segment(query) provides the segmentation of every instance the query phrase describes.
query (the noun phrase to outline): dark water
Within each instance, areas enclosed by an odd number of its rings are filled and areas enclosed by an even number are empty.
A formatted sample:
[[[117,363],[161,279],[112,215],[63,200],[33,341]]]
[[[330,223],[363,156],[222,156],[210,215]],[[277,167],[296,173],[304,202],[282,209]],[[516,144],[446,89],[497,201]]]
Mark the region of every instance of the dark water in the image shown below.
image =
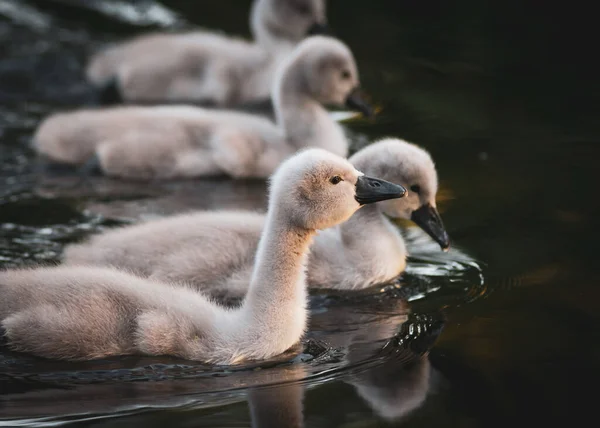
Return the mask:
[[[351,295],[316,293],[311,297],[312,319],[307,341],[288,354],[258,366],[212,368],[175,359],[130,357],[76,364],[48,361],[0,350],[0,426],[195,426],[244,427],[502,426],[519,423],[551,426],[584,421],[593,414],[600,363],[598,237],[598,180],[594,177],[600,153],[599,90],[593,15],[572,3],[554,7],[542,2],[413,1],[383,0],[375,2],[330,0],[329,18],[337,34],[355,51],[364,86],[383,110],[376,120],[347,123],[355,146],[389,134],[419,143],[432,152],[441,177],[440,210],[457,249],[445,255],[414,229],[408,231],[412,259],[400,283]],[[142,184],[41,174],[27,142],[39,119],[48,113],[86,103],[91,96],[81,77],[84,57],[107,42],[150,29],[204,25],[245,35],[248,3],[237,0],[148,2],[104,1],[0,0],[0,268],[57,261],[63,245],[115,224],[195,208],[234,207],[265,209],[264,183],[221,180]]]

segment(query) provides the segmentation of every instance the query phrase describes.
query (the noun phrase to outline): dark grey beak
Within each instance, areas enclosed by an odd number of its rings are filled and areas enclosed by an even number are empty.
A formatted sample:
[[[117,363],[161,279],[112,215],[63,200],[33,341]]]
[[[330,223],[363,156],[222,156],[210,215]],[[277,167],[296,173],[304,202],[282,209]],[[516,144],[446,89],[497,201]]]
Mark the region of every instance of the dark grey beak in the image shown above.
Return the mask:
[[[419,226],[440,245],[441,249],[445,251],[450,247],[450,240],[437,209],[428,204],[425,204],[411,214],[411,220]]]
[[[356,194],[355,199],[362,205],[392,199],[402,198],[406,193],[406,189],[402,186],[383,180],[366,176],[359,176],[356,185]]]
[[[333,33],[330,27],[325,23],[319,23],[317,22],[312,25],[308,30],[306,35],[309,36],[319,35],[328,36],[333,36]]]
[[[102,85],[96,88],[95,97],[96,95],[95,104],[102,106],[106,106],[118,104],[122,104],[124,100],[119,87],[119,84],[116,77],[113,77],[106,82]]]
[[[374,109],[365,101],[358,88],[354,88],[351,92],[346,99],[345,104],[346,107],[352,110],[356,110],[362,113],[366,117],[372,117],[374,114]]]

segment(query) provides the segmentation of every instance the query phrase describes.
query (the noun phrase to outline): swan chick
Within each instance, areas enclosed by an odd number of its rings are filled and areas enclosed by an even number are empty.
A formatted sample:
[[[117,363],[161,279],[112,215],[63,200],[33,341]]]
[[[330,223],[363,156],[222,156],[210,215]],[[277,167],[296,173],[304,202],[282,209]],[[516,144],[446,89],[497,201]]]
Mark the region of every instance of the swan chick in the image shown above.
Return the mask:
[[[288,55],[298,43],[308,35],[327,33],[325,6],[325,0],[255,0],[250,11],[250,26],[255,42],[208,31],[195,31],[184,33],[155,33],[140,36],[108,48],[94,55],[89,62],[86,72],[89,81],[98,87],[100,99],[106,102],[175,102],[184,100],[205,103],[223,107],[268,98],[272,82],[278,63]]]
[[[400,139],[388,138],[374,143],[360,150],[349,159],[356,168],[367,173],[412,189],[404,198],[381,202],[367,206],[358,211],[345,223],[318,233],[312,246],[308,261],[307,276],[310,287],[346,290],[361,289],[393,280],[405,270],[407,254],[405,242],[398,228],[388,218],[414,220],[444,249],[449,246],[449,239],[436,207],[438,179],[434,163],[429,154],[420,147]],[[265,220],[264,215],[248,212],[217,213],[206,211],[181,214],[114,229],[91,237],[85,242],[67,246],[63,256],[64,264],[114,266],[130,270],[139,275],[156,279],[189,283],[220,301],[240,299],[246,294],[254,258]]]
[[[334,104],[338,105],[362,103],[366,114],[369,110],[357,91],[360,79],[352,53],[346,45],[336,39],[320,36],[313,36],[304,40],[284,62],[278,72],[272,89],[277,121],[238,112],[209,110],[190,106],[128,107],[83,110],[52,115],[40,124],[33,138],[34,147],[40,155],[54,162],[81,166],[96,161],[101,171],[107,175],[131,179],[163,179],[226,175],[236,178],[267,178],[283,160],[300,149],[308,147],[319,147],[341,156],[347,156],[348,144],[341,126],[331,119],[323,104]]]
[[[408,188],[408,195],[401,200],[380,202],[357,212],[346,222],[330,229],[321,231],[316,238],[309,257],[308,281],[311,287],[347,290],[361,289],[395,280],[406,268],[407,248],[399,229],[390,219],[412,220],[436,241],[444,251],[450,246],[449,238],[436,207],[436,197],[438,186],[438,178],[434,162],[428,152],[418,146],[396,138],[389,138],[372,143],[351,156],[349,160],[355,167],[369,175],[377,176]]]
[[[116,269],[79,266],[63,266],[47,268],[0,271],[0,318],[9,348],[53,359],[85,360],[125,354],[169,355],[216,364],[233,364],[248,360],[260,360],[279,354],[290,348],[302,337],[307,325],[307,304],[305,266],[310,244],[317,230],[327,228],[346,220],[363,205],[404,196],[406,190],[401,186],[363,175],[346,160],[321,149],[310,149],[293,156],[282,164],[272,176],[266,225],[261,236],[247,296],[237,309],[225,309],[189,287],[145,279]]]
[[[399,203],[389,203],[383,202],[377,205],[389,218],[412,220],[435,240],[445,252],[450,246],[450,240],[437,209],[436,198],[438,187],[438,180],[437,171],[431,155],[421,147],[396,138],[387,138],[371,144],[351,157],[350,162],[358,168],[362,168],[370,174],[375,174],[395,183],[401,184],[410,190],[409,195]]]

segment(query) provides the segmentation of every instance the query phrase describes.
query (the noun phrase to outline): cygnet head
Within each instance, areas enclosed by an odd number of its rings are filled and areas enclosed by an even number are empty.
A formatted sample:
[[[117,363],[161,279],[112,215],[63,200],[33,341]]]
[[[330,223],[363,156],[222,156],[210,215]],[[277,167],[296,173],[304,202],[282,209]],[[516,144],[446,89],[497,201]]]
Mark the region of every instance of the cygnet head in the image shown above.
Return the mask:
[[[271,186],[269,211],[283,213],[293,227],[314,230],[325,229],[346,221],[364,204],[403,197],[407,191],[402,186],[367,176],[355,169],[351,163],[340,157],[322,149],[310,149],[300,152],[283,162],[272,176],[270,182]]]
[[[276,40],[283,40],[293,43],[297,43],[307,36],[313,34],[329,34],[326,16],[326,0],[255,0],[253,6],[251,14],[251,27],[259,43],[269,43]]]
[[[384,213],[390,217],[412,220],[434,239],[444,251],[450,247],[450,240],[436,207],[436,196],[438,188],[438,178],[434,163],[428,152],[415,145],[399,139],[385,139],[374,143],[357,152],[349,160],[355,167],[368,174],[376,176],[404,186],[408,189],[408,195],[400,200],[382,202],[380,206]]]
[[[355,60],[351,51],[345,44],[334,38],[322,36],[311,36],[302,41],[281,65],[277,74],[273,95],[276,105],[279,105],[280,98],[284,98],[289,95],[309,97],[323,104],[333,104],[359,110],[365,115],[370,116],[374,110],[360,97],[359,86],[359,76]]]

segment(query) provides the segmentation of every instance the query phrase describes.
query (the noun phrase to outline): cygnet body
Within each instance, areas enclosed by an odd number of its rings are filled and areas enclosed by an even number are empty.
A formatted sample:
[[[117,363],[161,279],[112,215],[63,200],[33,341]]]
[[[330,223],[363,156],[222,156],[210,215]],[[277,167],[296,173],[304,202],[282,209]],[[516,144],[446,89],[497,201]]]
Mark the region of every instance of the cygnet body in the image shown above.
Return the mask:
[[[304,333],[307,321],[305,266],[310,243],[317,230],[330,227],[346,220],[364,204],[404,196],[405,189],[397,185],[365,176],[344,159],[320,149],[305,150],[286,161],[272,177],[266,226],[261,237],[247,295],[242,305],[234,309],[225,309],[190,288],[146,279],[114,269],[70,266],[0,272],[0,321],[11,349],[50,358],[80,360],[127,354],[170,355],[217,364],[233,364],[241,361],[265,359],[283,352],[296,343]]]
[[[324,28],[326,23],[325,0],[255,0],[251,9],[250,23],[255,42],[206,31],[197,31],[179,34],[158,33],[140,36],[100,52],[92,57],[87,69],[88,80],[101,87],[112,83],[123,101],[153,102],[186,100],[212,104],[223,107],[268,98],[277,66],[307,34],[319,28]]]
[[[273,88],[276,123],[261,117],[230,111],[217,111],[188,106],[130,107],[78,111],[51,116],[40,125],[33,139],[34,146],[41,155],[55,162],[82,166],[95,158],[102,172],[111,176],[135,179],[162,178],[181,178],[226,175],[237,178],[248,177],[267,178],[283,160],[300,149],[308,147],[319,147],[341,156],[347,156],[348,144],[342,129],[328,114],[322,103],[361,105],[368,111],[357,90],[359,79],[355,61],[347,46],[333,38],[315,36],[305,39],[286,60],[280,69]]]
[[[429,154],[417,146],[398,139],[387,139],[371,144],[354,155],[348,160],[359,169],[412,189],[405,198],[369,205],[357,212],[345,223],[319,232],[311,248],[307,273],[309,286],[317,288],[334,288],[344,290],[359,289],[393,280],[405,269],[407,252],[404,241],[398,229],[387,217],[412,219],[445,249],[449,246],[449,239],[436,208],[438,180],[434,164]],[[88,242],[67,246],[64,257],[65,264],[110,265],[128,269],[137,274],[157,279],[187,282],[218,299],[235,299],[245,296],[254,258],[265,219],[263,215],[246,212],[227,213],[220,222],[211,211],[183,214],[116,229],[93,237]]]

